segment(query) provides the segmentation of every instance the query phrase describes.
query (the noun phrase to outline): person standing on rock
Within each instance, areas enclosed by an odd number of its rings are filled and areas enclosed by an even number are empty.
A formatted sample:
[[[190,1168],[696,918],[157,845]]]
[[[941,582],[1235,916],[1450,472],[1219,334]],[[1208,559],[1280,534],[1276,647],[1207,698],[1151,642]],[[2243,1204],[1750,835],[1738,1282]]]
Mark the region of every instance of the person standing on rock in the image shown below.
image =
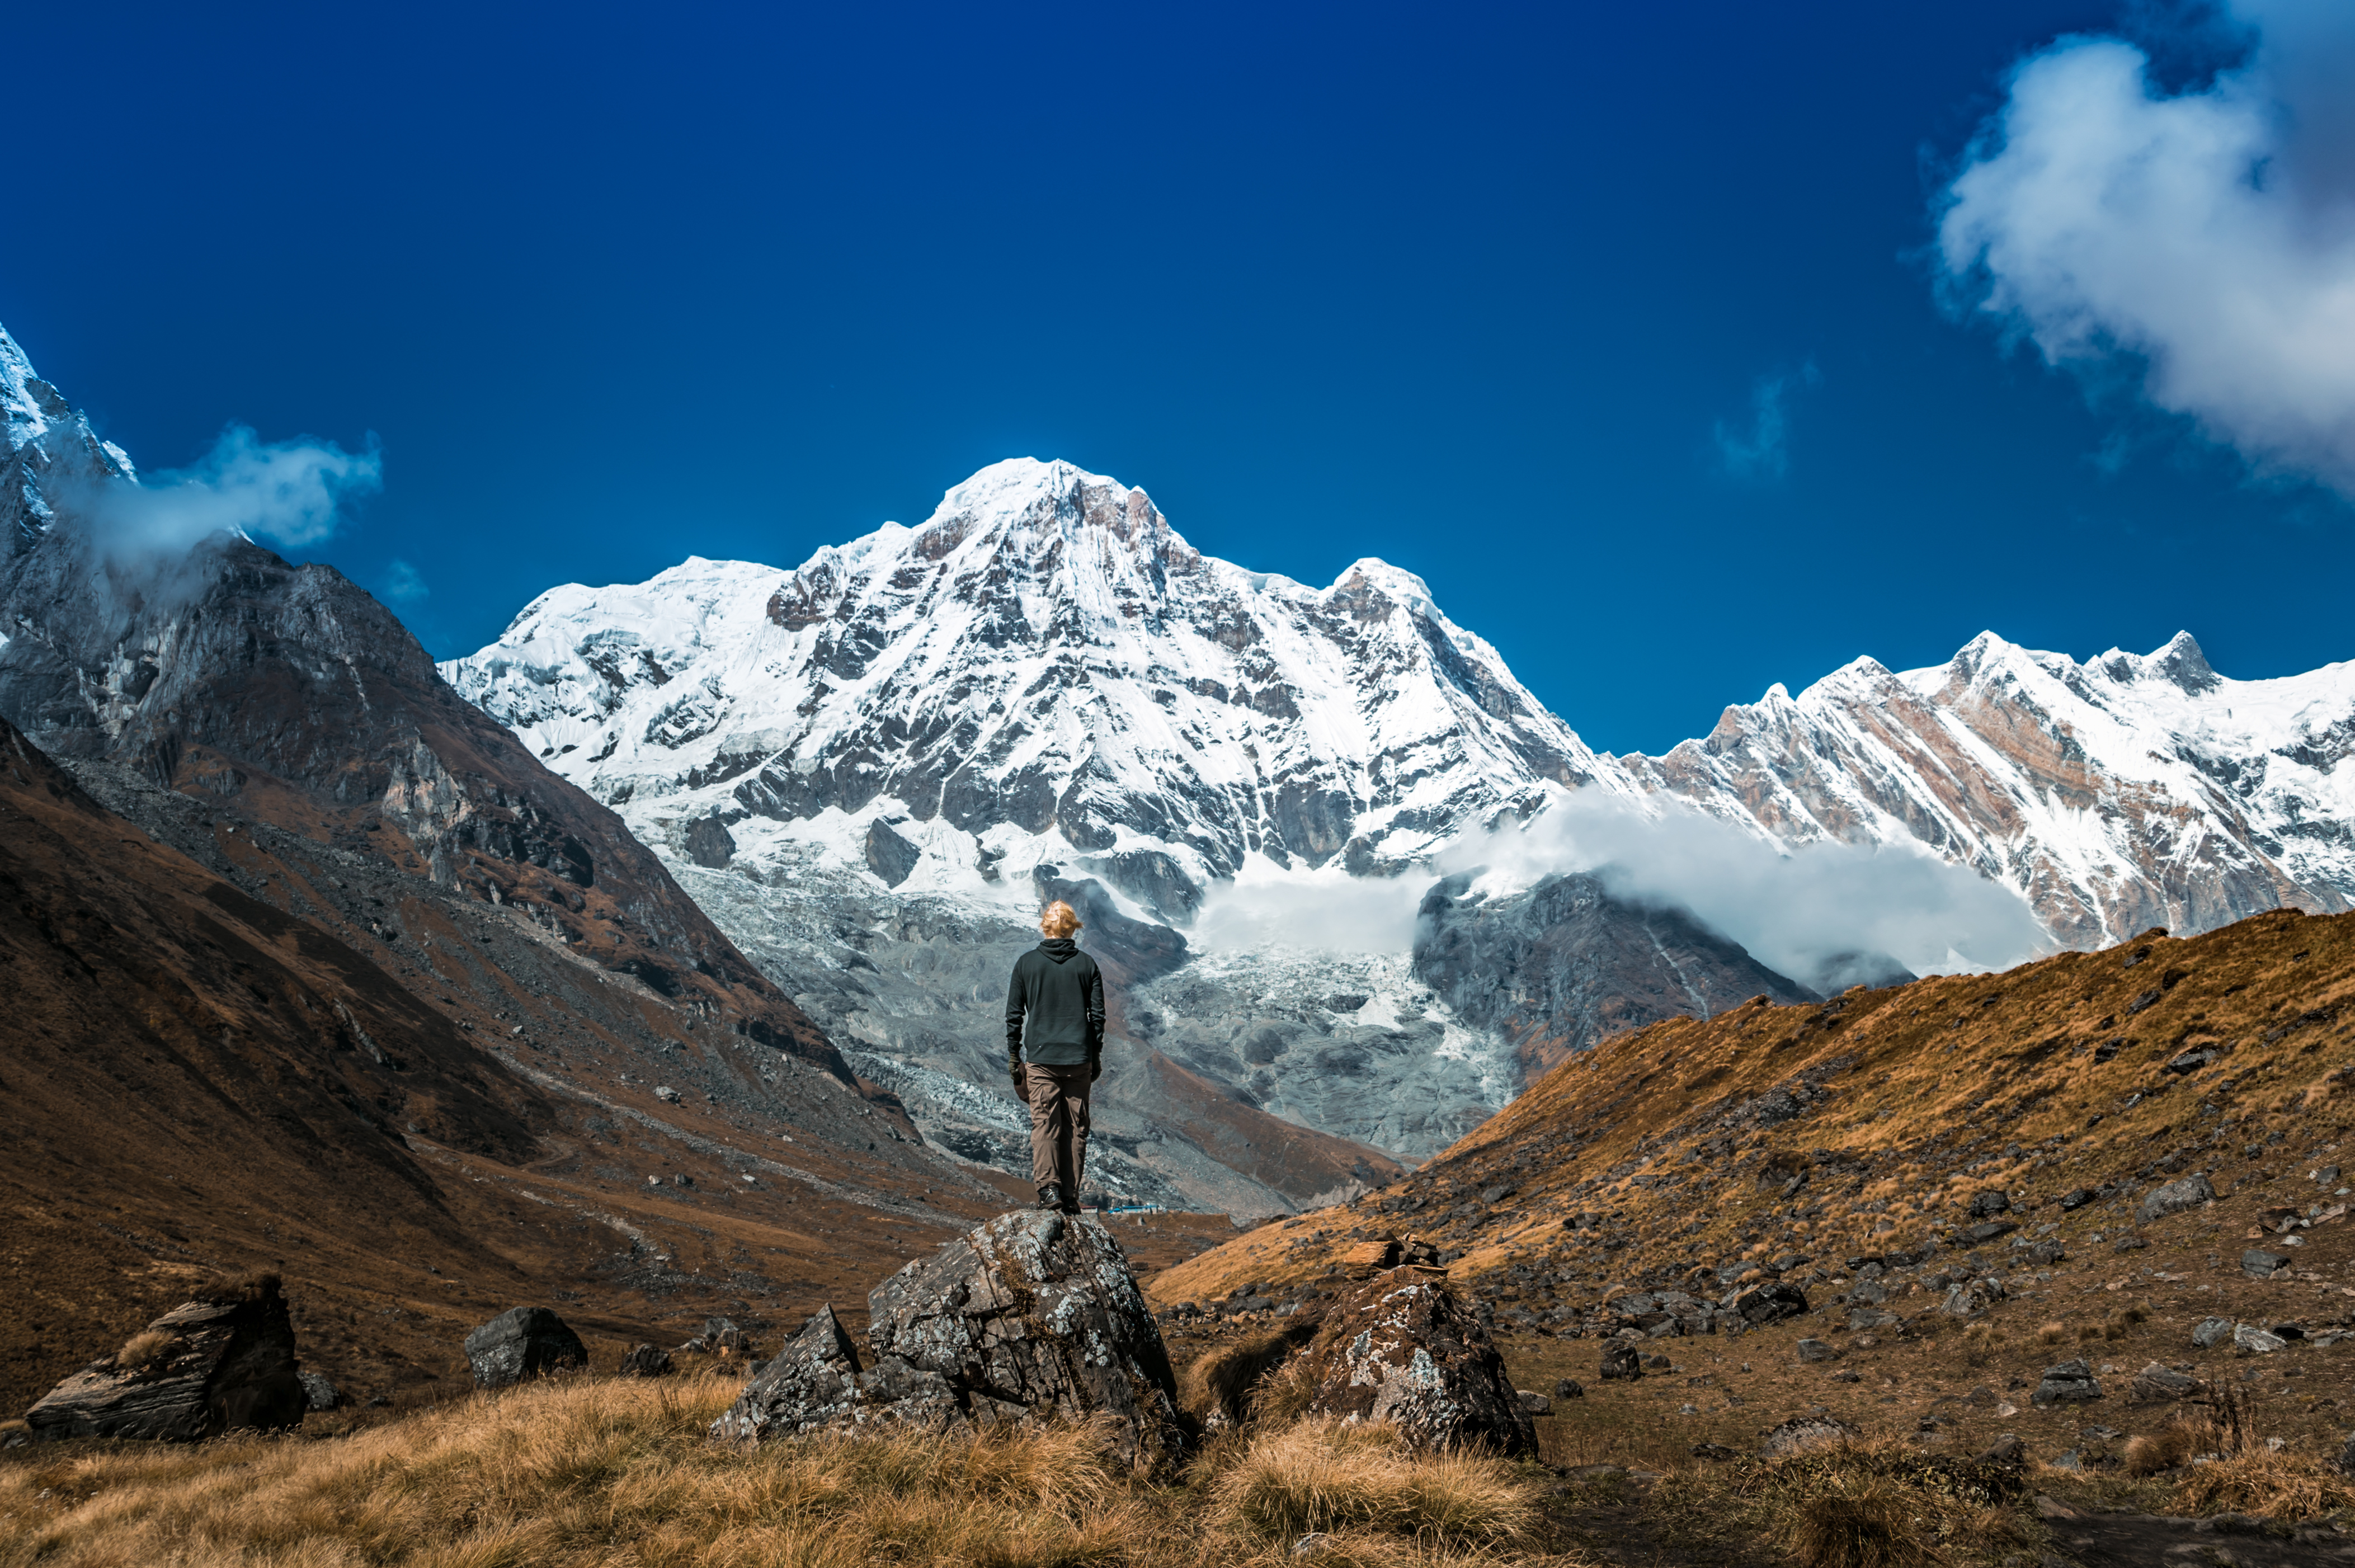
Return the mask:
[[[1009,1072],[1017,1091],[1029,1105],[1033,1177],[1039,1209],[1077,1214],[1088,1137],[1091,1085],[1101,1073],[1105,1001],[1102,975],[1092,956],[1079,950],[1073,938],[1082,924],[1069,902],[1050,902],[1040,914],[1041,943],[1018,958],[1010,979],[1006,1012]]]

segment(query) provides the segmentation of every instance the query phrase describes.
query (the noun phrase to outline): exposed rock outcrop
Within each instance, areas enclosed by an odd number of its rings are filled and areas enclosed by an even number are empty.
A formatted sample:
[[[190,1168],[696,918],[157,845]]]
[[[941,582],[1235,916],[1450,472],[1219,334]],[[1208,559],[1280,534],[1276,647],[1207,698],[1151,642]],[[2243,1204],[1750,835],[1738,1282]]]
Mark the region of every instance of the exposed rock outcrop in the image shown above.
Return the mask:
[[[37,1439],[91,1436],[192,1442],[240,1428],[274,1429],[299,1424],[311,1401],[296,1367],[295,1337],[278,1278],[274,1274],[223,1287],[165,1313],[132,1339],[116,1356],[94,1363],[64,1381],[28,1411],[25,1419]]]
[[[817,1314],[758,1375],[711,1430],[720,1437],[752,1441],[825,1429],[903,1424],[936,1429],[966,1428],[1040,1418],[1105,1419],[1117,1433],[1123,1456],[1144,1467],[1173,1455],[1181,1444],[1174,1382],[1166,1348],[1118,1244],[1100,1224],[1026,1210],[995,1219],[890,1276],[868,1296],[870,1358],[863,1358],[829,1307]]]
[[[1612,896],[1602,875],[1551,875],[1526,891],[1492,899],[1472,891],[1472,872],[1443,880],[1426,894],[1419,910],[1412,955],[1413,972],[1467,1022],[1497,1030],[1513,1046],[1527,1079],[1532,1081],[1562,1058],[1610,1034],[1681,1014],[1709,1019],[1763,993],[1783,1002],[1811,1000],[1815,993],[1755,961],[1746,951],[1676,911],[1642,907]]]

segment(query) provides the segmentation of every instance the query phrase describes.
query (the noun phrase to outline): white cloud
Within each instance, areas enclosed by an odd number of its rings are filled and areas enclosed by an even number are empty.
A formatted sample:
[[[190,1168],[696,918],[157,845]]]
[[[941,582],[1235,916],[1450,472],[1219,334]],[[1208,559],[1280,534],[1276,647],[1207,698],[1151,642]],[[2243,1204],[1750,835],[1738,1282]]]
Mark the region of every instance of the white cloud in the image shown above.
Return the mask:
[[[1212,886],[1189,937],[1209,949],[1272,946],[1403,954],[1412,944],[1417,906],[1440,875],[1479,869],[1477,888],[1501,897],[1555,873],[1594,871],[1614,895],[1635,903],[1683,909],[1780,973],[1810,983],[1839,955],[1883,954],[1919,974],[2003,969],[2051,950],[2054,945],[2023,900],[1970,870],[1909,848],[1821,844],[1785,848],[1679,803],[1657,798],[1643,808],[1597,791],[1561,792],[1528,823],[1465,833],[1443,849],[1430,868],[1390,879],[1351,879],[1336,868],[1285,871],[1255,859],[1234,881]]]
[[[1789,418],[1787,405],[1794,391],[1820,385],[1821,374],[1811,362],[1796,372],[1763,377],[1753,384],[1752,417],[1747,430],[1732,427],[1721,421],[1713,426],[1713,438],[1727,471],[1739,479],[1781,479],[1788,470]]]
[[[2355,496],[2355,7],[2341,0],[2242,0],[2232,12],[2257,38],[2246,59],[2200,90],[2169,95],[2153,84],[2147,54],[2117,37],[2067,37],[2016,68],[2004,108],[1987,123],[1945,195],[1935,252],[1953,296],[2033,342],[2049,363],[2091,371],[2139,370],[2143,393],[2158,408],[2189,417],[2264,472],[2310,476]]]
[[[1684,909],[1779,973],[1807,982],[1832,958],[1844,954],[1884,954],[1918,974],[2004,968],[2051,950],[2053,944],[2026,903],[2014,893],[1968,869],[1911,848],[1822,843],[1785,848],[1678,802],[1656,798],[1646,810],[1594,789],[1562,795],[1527,824],[1464,837],[1439,857],[1442,869],[1487,869],[1476,885],[1497,893],[1517,891],[1556,872],[1594,870],[1613,893],[1632,902]]]
[[[386,597],[397,603],[407,605],[421,602],[429,596],[430,590],[421,574],[415,567],[402,560],[395,559],[389,564],[386,574],[384,590]]]
[[[225,430],[208,454],[189,468],[155,474],[144,482],[123,479],[107,483],[88,498],[87,509],[98,543],[110,558],[176,557],[215,533],[235,532],[294,549],[314,544],[333,532],[347,502],[378,490],[381,484],[381,456],[374,447],[357,454],[308,438],[264,444],[248,427],[233,425]]]

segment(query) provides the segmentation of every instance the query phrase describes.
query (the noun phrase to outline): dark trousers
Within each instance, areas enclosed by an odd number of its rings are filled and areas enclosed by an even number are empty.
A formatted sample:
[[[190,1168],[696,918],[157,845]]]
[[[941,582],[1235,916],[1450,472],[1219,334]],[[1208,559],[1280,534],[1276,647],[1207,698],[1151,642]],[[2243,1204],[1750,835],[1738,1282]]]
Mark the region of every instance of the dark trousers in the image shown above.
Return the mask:
[[[1089,1111],[1091,1075],[1086,1063],[1065,1066],[1026,1064],[1025,1079],[1030,1111],[1030,1141],[1034,1187],[1060,1184],[1066,1202],[1078,1202],[1090,1128]]]

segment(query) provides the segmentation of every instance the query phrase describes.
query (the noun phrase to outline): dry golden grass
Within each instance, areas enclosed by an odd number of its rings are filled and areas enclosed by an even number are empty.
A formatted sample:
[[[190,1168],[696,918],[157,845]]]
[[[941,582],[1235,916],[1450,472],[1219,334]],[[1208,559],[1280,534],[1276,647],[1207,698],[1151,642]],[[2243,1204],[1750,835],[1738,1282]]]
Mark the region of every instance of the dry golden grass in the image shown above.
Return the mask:
[[[2229,1442],[2224,1433],[2204,1415],[2185,1413],[2169,1421],[2151,1433],[2132,1437],[2125,1448],[2124,1462],[2128,1474],[2138,1477],[2154,1475],[2178,1467],[2196,1455],[2223,1451]]]
[[[2176,1486],[2173,1504],[2186,1513],[2229,1511],[2259,1514],[2280,1520],[2301,1520],[2355,1504],[2355,1483],[2310,1456],[2252,1445],[2220,1460],[2194,1466]]]
[[[194,1447],[91,1444],[16,1456],[0,1467],[0,1566],[240,1568],[831,1568],[881,1563],[984,1568],[1177,1568],[1284,1562],[1298,1534],[1329,1531],[1327,1563],[1462,1568],[1520,1540],[1535,1518],[1539,1488],[1512,1465],[1473,1456],[1411,1456],[1386,1429],[1310,1426],[1234,1435],[1184,1484],[1139,1478],[1120,1462],[1100,1430],[1067,1425],[964,1439],[909,1433],[794,1440],[748,1449],[710,1441],[705,1428],[741,1387],[731,1379],[664,1381],[571,1379],[453,1403],[336,1438],[239,1436]]]
[[[2044,1345],[2056,1345],[2063,1342],[2068,1337],[2069,1331],[2066,1325],[2059,1320],[2050,1320],[2041,1325],[2038,1331],[2038,1338]]]
[[[1283,1363],[1298,1343],[1300,1338],[1284,1329],[1231,1343],[1216,1345],[1186,1365],[1178,1376],[1178,1395],[1180,1408],[1209,1425],[1241,1424],[1252,1418],[1256,1386],[1269,1371]]]
[[[129,1369],[144,1368],[162,1359],[181,1341],[179,1336],[169,1330],[148,1328],[135,1334],[116,1352],[115,1362],[118,1367]]]
[[[1790,1554],[1805,1568],[1914,1568],[1936,1560],[1917,1536],[1911,1501],[1896,1488],[1876,1477],[1840,1477],[1820,1491],[1793,1502],[1785,1537]]]
[[[1525,1536],[1537,1520],[1540,1487],[1509,1464],[1475,1454],[1413,1455],[1387,1426],[1351,1426],[1309,1420],[1257,1436],[1209,1483],[1214,1508],[1220,1520],[1268,1541],[1289,1541],[1314,1532],[1371,1532],[1445,1546],[1496,1546]]]

